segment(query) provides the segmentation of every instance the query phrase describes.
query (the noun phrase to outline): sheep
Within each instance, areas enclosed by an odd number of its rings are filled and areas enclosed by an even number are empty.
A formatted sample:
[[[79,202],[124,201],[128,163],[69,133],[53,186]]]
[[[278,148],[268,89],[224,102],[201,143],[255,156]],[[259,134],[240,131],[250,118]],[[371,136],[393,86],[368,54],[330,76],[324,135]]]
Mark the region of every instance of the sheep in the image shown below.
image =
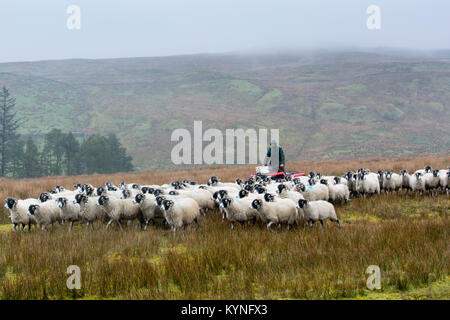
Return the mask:
[[[371,172],[365,173],[368,171],[361,171],[358,175],[358,177],[356,181],[356,188],[357,192],[365,196],[368,194],[380,194],[380,186],[377,174]]]
[[[377,174],[380,186],[380,190],[382,190],[383,189],[384,179],[385,176],[382,170],[378,170]]]
[[[405,190],[408,192],[408,191],[412,190],[410,183],[411,179],[411,175],[406,171],[408,170],[403,170],[401,171],[402,179],[402,193],[404,189]]]
[[[252,200],[248,198],[236,198],[232,199],[228,198],[225,198],[221,200],[220,208],[224,211],[226,217],[231,223],[231,229],[234,229],[234,223],[238,222],[242,224],[248,221],[252,221],[255,222],[259,214],[255,209],[251,208],[250,204],[251,204]]]
[[[426,173],[423,175],[423,179],[425,183],[425,189],[428,190],[431,195],[434,195],[435,190],[439,187],[440,183],[439,170],[433,170],[433,172],[431,173]]]
[[[220,182],[220,180],[215,176],[213,176],[208,180],[207,185],[211,186],[220,187],[228,187],[236,189],[238,192],[241,188],[238,184],[234,183],[226,183]]]
[[[334,180],[334,184],[342,184],[348,186],[348,181],[345,177],[341,177],[335,176],[333,180]]]
[[[449,195],[450,183],[450,170],[440,170],[439,173],[439,180],[440,178],[439,184],[443,192],[445,189],[447,197]]]
[[[402,176],[396,173],[392,173],[391,171],[386,171],[383,175],[382,184],[383,188],[387,194],[393,191],[397,191],[398,192],[402,186],[403,182],[403,180]]]
[[[97,206],[97,202],[100,197],[89,197],[81,192],[80,194],[76,195],[72,203],[76,203],[80,205],[80,214],[83,220],[87,222],[86,224],[86,228],[89,228],[90,225],[93,231],[94,227],[93,223],[97,220],[104,221],[107,219],[106,210],[101,206]]]
[[[200,214],[199,208],[197,202],[190,198],[181,198],[174,200],[163,200],[161,205],[161,209],[164,213],[164,215],[168,223],[171,227],[173,232],[180,228],[184,228],[185,226],[190,224],[194,222],[198,225],[198,218]]]
[[[305,186],[304,184],[300,184],[296,186],[296,190],[302,194],[305,200],[306,199],[312,201],[319,200],[323,200],[327,201],[329,198],[329,192],[328,187],[321,184],[310,186]]]
[[[59,212],[61,220],[68,221],[69,221],[69,231],[71,231],[73,227],[73,223],[76,221],[80,221],[82,218],[80,210],[80,206],[78,203],[74,203],[70,201],[65,197],[60,197],[56,199],[57,204],[59,208]]]
[[[197,202],[201,211],[202,215],[203,214],[208,212],[208,210],[213,210],[215,207],[215,203],[211,198],[211,194],[208,190],[198,189],[194,191],[184,190],[171,191],[170,190],[169,195],[178,195],[182,197],[186,197],[191,198]]]
[[[125,220],[132,221],[136,219],[139,221],[140,227],[145,221],[142,212],[138,204],[134,203],[131,199],[119,199],[111,198],[108,196],[103,195],[98,198],[97,203],[98,206],[102,206],[106,209],[106,213],[110,220],[107,224],[106,229],[114,222],[123,230],[120,220]]]
[[[121,190],[121,194],[119,198],[122,199],[128,199],[133,198],[141,191],[138,189],[124,189],[126,190]]]
[[[40,204],[32,204],[29,206],[27,214],[36,218],[37,223],[41,226],[41,230],[45,231],[47,226],[50,225],[52,226],[52,231],[54,228],[54,223],[63,221],[60,216],[59,209],[55,201],[47,201]]]
[[[327,183],[329,182],[325,179],[321,179],[320,183],[328,187],[329,194],[329,198],[327,200],[334,202],[339,201],[343,201],[344,203],[348,202],[350,197],[350,193],[348,188],[347,185],[341,184],[337,184],[335,185]],[[296,204],[298,201],[297,199]]]
[[[127,184],[125,182],[121,182],[119,185],[119,189],[123,190],[128,189],[140,189],[140,188],[139,184],[135,183],[131,183]]]
[[[5,201],[5,208],[9,210],[10,214],[11,221],[13,225],[13,230],[17,232],[17,226],[20,225],[22,226],[21,231],[23,232],[26,225],[28,226],[28,233],[31,229],[31,225],[36,225],[37,223],[35,217],[30,216],[27,214],[29,205],[33,204],[37,204],[40,202],[36,199],[17,200],[13,198],[6,198]]]
[[[290,199],[295,202],[296,204],[299,199],[304,199],[304,196],[300,193],[296,191],[292,191],[288,190],[285,184],[279,184],[277,190],[277,194],[278,194],[280,198],[286,199]]]
[[[134,203],[137,203],[141,209],[145,222],[144,231],[146,231],[149,223],[154,221],[155,218],[161,218],[165,220],[164,215],[159,206],[155,203],[156,197],[151,194],[147,195],[140,193],[135,196]]]
[[[250,207],[258,211],[260,217],[263,222],[267,222],[267,229],[270,230],[271,225],[275,223],[280,227],[282,223],[286,223],[288,230],[294,223],[298,225],[298,213],[294,202],[290,199],[279,199],[275,202],[267,202],[260,199],[254,199],[251,203]]]
[[[421,196],[425,190],[425,182],[423,178],[423,174],[420,172],[416,172],[415,174],[410,176],[410,185],[412,189],[413,193],[419,191]]]
[[[431,173],[432,169],[432,167],[428,165],[423,168],[425,169],[420,169],[415,171],[414,174],[415,175],[417,173],[421,173],[423,175],[426,173]]]
[[[303,210],[303,216],[309,226],[311,227],[318,221],[320,221],[322,227],[323,225],[323,220],[330,219],[331,221],[336,222],[339,228],[342,228],[336,214],[334,206],[330,203],[326,201],[321,200],[317,201],[311,201],[300,199],[297,204],[297,208]]]

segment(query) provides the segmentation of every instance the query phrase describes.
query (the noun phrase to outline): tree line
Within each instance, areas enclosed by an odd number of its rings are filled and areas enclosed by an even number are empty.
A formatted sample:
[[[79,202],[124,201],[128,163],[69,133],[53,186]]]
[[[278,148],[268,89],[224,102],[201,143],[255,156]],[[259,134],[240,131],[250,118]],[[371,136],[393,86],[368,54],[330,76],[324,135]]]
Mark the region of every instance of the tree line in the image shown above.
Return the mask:
[[[21,123],[15,112],[16,99],[12,97],[7,89],[3,87],[0,93],[0,173],[1,177],[25,178],[58,175],[71,175],[101,173],[109,174],[117,172],[127,172],[133,170],[132,157],[128,155],[115,134],[104,136],[97,134],[92,135],[85,139],[77,139],[72,132],[65,133],[58,129],[53,129],[45,135],[44,139],[38,144],[30,137],[26,138],[18,133]]]

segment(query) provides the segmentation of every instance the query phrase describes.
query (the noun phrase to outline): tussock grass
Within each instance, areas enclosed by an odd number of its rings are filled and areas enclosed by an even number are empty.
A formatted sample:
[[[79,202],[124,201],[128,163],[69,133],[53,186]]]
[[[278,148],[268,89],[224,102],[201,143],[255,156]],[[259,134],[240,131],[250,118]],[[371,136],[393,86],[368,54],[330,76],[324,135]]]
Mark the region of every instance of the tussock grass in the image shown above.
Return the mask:
[[[65,227],[57,227],[54,232],[33,231],[29,234],[14,233],[6,226],[0,227],[0,299],[99,299],[289,299],[439,298],[448,299],[450,295],[448,282],[450,261],[449,238],[450,223],[448,217],[450,201],[444,194],[436,197],[408,195],[382,195],[365,199],[353,199],[348,206],[337,206],[337,213],[343,224],[342,230],[329,222],[322,230],[318,225],[311,229],[301,226],[292,230],[267,231],[264,225],[239,225],[232,232],[229,223],[221,221],[219,213],[209,214],[200,221],[200,228],[189,228],[174,235],[157,224],[146,232],[137,231],[137,226],[132,226],[123,231],[113,229],[105,231],[98,223],[94,232],[78,226],[70,234]],[[117,175],[111,176],[61,177],[32,180],[8,181],[1,184],[2,196],[30,197],[59,184],[69,186],[78,181],[100,184],[107,180],[117,183],[121,181],[162,183],[182,178],[204,181],[213,173],[226,180],[247,176],[252,171],[250,167],[232,167],[228,168],[205,168],[194,170]],[[307,171],[338,172],[361,167],[392,169],[397,166],[411,170],[429,164],[435,167],[447,167],[449,157],[411,160],[386,161],[340,163],[341,168],[333,163],[289,164]],[[367,291],[365,270],[372,264],[381,266],[382,291],[372,292]],[[67,266],[77,264],[82,270],[82,289],[71,292],[66,288]]]

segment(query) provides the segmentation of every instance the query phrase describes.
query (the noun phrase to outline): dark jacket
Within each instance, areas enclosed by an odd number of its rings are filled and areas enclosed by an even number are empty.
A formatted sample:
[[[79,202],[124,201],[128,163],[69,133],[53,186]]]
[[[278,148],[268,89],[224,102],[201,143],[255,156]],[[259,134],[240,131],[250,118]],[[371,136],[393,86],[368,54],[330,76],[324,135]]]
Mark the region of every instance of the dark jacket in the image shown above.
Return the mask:
[[[282,148],[283,147],[278,146],[279,152],[279,164],[283,164],[284,166],[285,162],[285,157],[284,152]],[[271,151],[272,147],[269,147],[268,151],[267,152],[266,157],[271,157]]]

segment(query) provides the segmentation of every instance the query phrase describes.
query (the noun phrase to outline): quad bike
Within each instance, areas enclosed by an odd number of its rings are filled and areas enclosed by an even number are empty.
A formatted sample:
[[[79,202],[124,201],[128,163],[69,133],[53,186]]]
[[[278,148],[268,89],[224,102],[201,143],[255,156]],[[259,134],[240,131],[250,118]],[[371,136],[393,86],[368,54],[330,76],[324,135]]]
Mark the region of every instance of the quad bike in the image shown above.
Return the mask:
[[[256,167],[256,173],[250,176],[253,177],[258,176],[271,178],[272,180],[283,179],[290,180],[300,176],[304,176],[306,172],[297,172],[299,171],[292,172],[288,172],[286,173],[282,171],[273,170],[273,167],[267,166],[260,166]]]

